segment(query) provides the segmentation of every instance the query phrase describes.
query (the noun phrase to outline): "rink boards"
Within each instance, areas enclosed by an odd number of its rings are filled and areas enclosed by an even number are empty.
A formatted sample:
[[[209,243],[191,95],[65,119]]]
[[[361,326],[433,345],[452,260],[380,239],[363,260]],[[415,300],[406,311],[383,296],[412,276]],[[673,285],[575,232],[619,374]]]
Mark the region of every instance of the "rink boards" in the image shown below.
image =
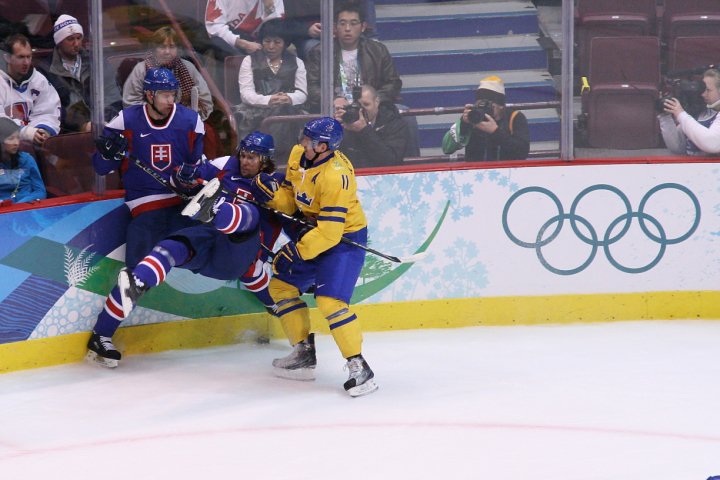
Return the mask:
[[[369,253],[352,302],[366,330],[606,321],[634,319],[720,318],[720,248],[720,167],[717,163],[565,164],[556,163],[493,168],[459,165],[439,171],[368,175],[357,178],[360,197],[368,217],[371,247],[397,257],[427,251],[426,258],[415,264],[396,264]],[[0,372],[80,360],[88,334],[122,265],[124,229],[129,218],[120,198],[0,214],[0,359]],[[125,354],[207,346],[265,337],[282,337],[278,322],[265,313],[253,296],[233,282],[216,281],[175,268],[162,286],[149,292],[115,337]],[[314,329],[327,332],[326,322],[313,311]]]

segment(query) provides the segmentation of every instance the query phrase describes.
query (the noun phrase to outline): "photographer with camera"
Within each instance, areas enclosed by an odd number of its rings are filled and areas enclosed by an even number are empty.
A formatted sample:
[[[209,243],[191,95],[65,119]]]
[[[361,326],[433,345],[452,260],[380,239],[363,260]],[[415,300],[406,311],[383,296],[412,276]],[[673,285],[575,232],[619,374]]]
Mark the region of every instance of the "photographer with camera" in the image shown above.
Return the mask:
[[[699,114],[697,120],[688,113],[677,98],[665,98],[663,102],[664,112],[658,116],[661,132],[666,146],[672,153],[699,156],[720,153],[720,124],[717,120],[720,109],[720,71],[713,69],[707,69],[702,76],[705,87],[701,95],[707,108]]]
[[[390,102],[381,102],[377,92],[371,85],[355,86],[352,93],[354,101],[350,102],[343,95],[334,99],[334,116],[342,125],[344,130],[343,151],[351,161],[355,168],[379,167],[384,166],[401,165],[410,143],[410,137],[407,124],[402,118],[394,104]]]
[[[476,103],[467,104],[461,117],[444,136],[442,144],[443,153],[451,154],[465,146],[465,161],[518,160],[526,159],[529,152],[529,129],[527,119],[523,113],[506,107],[504,82],[498,76],[489,76],[482,79],[476,92]]]

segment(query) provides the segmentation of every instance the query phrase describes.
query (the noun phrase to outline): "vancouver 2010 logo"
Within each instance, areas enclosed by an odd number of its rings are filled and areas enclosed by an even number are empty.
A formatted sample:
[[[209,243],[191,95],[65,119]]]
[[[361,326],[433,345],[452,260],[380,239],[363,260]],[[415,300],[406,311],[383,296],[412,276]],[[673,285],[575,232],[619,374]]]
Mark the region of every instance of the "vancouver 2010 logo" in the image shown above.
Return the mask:
[[[503,229],[510,240],[521,247],[535,249],[538,259],[547,270],[559,275],[572,275],[584,271],[593,261],[599,248],[602,248],[610,264],[624,273],[640,273],[648,271],[657,265],[664,255],[667,247],[687,240],[697,229],[701,216],[700,204],[694,193],[685,186],[675,183],[663,183],[652,188],[642,197],[638,209],[634,211],[627,196],[616,187],[605,184],[593,185],[580,192],[573,201],[569,213],[565,213],[564,207],[558,197],[548,189],[537,186],[526,187],[514,193],[505,204],[502,216]],[[658,218],[646,212],[647,202],[659,191],[673,189],[686,195],[692,203],[694,210],[694,216],[691,226],[683,233],[673,238],[668,237],[666,229]],[[542,223],[533,241],[523,241],[512,232],[508,223],[508,217],[512,204],[523,196],[532,193],[544,195],[554,203],[557,213]],[[556,239],[565,225],[565,221],[568,221],[574,235],[581,241],[591,247],[589,256],[579,265],[573,268],[558,268],[547,261],[542,249]],[[643,266],[627,266],[620,263],[612,254],[611,246],[622,240],[630,229],[635,218],[643,234],[650,240],[658,245],[658,253]],[[578,214],[578,206],[585,197],[592,192],[604,190],[616,195],[624,206],[625,211],[611,221],[603,232],[598,232],[596,227],[586,218]],[[672,209],[672,205],[664,210]]]

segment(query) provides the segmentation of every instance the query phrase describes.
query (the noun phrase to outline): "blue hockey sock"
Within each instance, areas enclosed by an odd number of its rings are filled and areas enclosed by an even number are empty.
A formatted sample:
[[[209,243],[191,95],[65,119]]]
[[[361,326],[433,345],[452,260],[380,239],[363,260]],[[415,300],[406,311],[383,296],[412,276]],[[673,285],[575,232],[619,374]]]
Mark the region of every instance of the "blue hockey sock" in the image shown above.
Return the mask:
[[[244,232],[253,230],[257,227],[259,220],[259,214],[256,207],[248,204],[234,204],[226,202],[220,204],[216,215],[213,221],[215,227],[221,232],[225,234],[229,234],[237,232]]]
[[[103,309],[98,316],[97,322],[92,330],[102,336],[112,337],[124,318],[120,295],[118,287],[116,285],[111,291],[107,298]]]

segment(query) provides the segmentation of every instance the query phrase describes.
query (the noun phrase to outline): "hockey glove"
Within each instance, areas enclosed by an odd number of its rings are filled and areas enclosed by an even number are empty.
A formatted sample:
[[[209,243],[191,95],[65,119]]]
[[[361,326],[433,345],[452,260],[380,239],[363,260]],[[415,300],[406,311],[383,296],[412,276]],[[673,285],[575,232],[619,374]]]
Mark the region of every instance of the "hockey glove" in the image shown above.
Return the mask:
[[[279,186],[276,180],[270,175],[266,173],[260,173],[254,177],[251,183],[251,187],[252,193],[256,200],[261,203],[267,203],[273,199],[276,191],[278,190]]]
[[[290,272],[292,269],[293,263],[302,261],[303,260],[294,242],[290,241],[283,246],[275,255],[272,266],[273,273],[276,275],[282,273]]]
[[[191,189],[197,185],[196,180],[196,174],[197,168],[200,162],[199,161],[195,163],[183,163],[182,166],[177,168],[173,175],[174,183],[182,188]]]
[[[95,142],[98,151],[102,157],[104,159],[108,161],[121,161],[127,153],[128,141],[122,134],[116,133],[112,133],[106,136],[101,135]]]

